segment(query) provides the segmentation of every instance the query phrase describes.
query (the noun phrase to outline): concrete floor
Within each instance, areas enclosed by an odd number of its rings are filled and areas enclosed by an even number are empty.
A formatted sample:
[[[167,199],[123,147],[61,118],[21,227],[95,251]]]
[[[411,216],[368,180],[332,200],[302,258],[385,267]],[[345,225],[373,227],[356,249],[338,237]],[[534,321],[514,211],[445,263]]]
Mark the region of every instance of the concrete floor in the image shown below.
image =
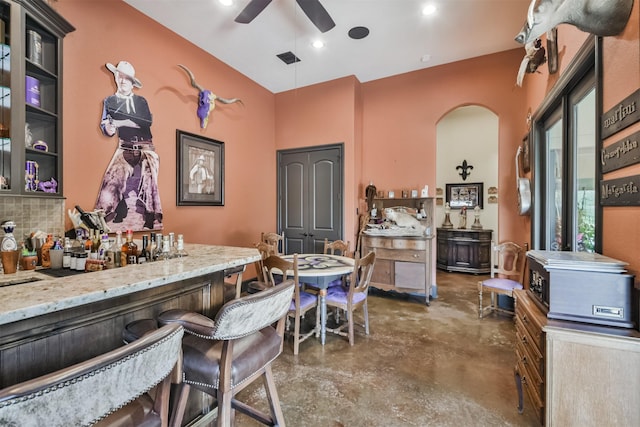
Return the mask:
[[[513,373],[515,362],[514,346],[515,332],[512,318],[502,314],[491,314],[480,320],[477,315],[477,280],[485,276],[451,273],[437,271],[438,297],[427,307],[417,299],[403,296],[390,296],[377,292],[369,296],[370,336],[356,329],[355,345],[350,347],[346,338],[330,334],[324,347],[313,337],[301,344],[299,356],[293,356],[291,340],[286,342],[283,354],[274,362],[273,369],[286,422],[289,427],[389,426],[540,426],[526,396],[524,414],[517,412],[517,395]],[[261,381],[257,381],[238,395],[239,399],[266,411],[266,400]],[[254,426],[260,424],[241,414],[236,414],[236,426]]]

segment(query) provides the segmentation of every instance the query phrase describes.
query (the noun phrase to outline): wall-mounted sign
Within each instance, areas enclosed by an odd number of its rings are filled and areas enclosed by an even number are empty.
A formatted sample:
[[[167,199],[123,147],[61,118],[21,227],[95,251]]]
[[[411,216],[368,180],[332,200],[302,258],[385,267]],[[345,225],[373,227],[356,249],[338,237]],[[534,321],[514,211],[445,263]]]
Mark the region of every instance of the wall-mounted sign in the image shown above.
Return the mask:
[[[635,164],[640,162],[640,132],[637,132],[629,136],[606,147],[601,150],[601,161],[602,173],[606,173],[631,165]]]
[[[640,175],[632,176],[610,180],[604,180],[600,182],[601,191],[600,196],[600,202],[601,206],[640,206]]]
[[[626,98],[613,108],[605,113],[603,115],[601,121],[601,138],[604,139],[640,120],[640,88]]]

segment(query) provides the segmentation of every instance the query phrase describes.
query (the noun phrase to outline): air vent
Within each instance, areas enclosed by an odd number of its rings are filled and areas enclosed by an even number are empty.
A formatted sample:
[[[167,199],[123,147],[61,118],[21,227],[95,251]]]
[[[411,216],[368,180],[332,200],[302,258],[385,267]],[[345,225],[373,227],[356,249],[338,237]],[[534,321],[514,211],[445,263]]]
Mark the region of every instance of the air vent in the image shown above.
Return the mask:
[[[357,26],[350,29],[348,33],[349,37],[353,39],[362,39],[368,36],[369,34],[369,29],[365,27],[361,26]]]
[[[285,63],[289,65],[296,62],[300,62],[300,59],[294,54],[290,51],[279,54],[277,54],[278,59],[279,58]]]

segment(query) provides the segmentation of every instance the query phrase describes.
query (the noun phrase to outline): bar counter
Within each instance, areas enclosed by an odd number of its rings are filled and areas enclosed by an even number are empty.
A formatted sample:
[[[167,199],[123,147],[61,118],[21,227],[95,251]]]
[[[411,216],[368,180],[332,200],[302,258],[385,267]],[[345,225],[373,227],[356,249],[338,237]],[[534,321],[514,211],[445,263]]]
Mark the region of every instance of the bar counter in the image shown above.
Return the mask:
[[[185,249],[189,255],[185,258],[168,260],[87,273],[81,273],[65,277],[53,278],[47,274],[47,269],[20,271],[14,274],[0,275],[0,325],[6,324],[54,312],[130,294],[201,276],[252,263],[260,259],[259,252],[253,248],[186,244]],[[30,279],[34,281],[8,286],[2,286],[5,282],[21,281]]]
[[[0,285],[13,281],[36,280],[25,283],[0,287],[0,388],[28,380],[101,354],[122,345],[122,330],[127,323],[141,318],[154,318],[162,311],[173,308],[182,308],[213,316],[224,303],[224,271],[260,260],[260,255],[256,248],[246,248],[189,244],[185,246],[187,257],[56,278],[47,275],[47,270],[18,271],[14,274],[0,275]]]

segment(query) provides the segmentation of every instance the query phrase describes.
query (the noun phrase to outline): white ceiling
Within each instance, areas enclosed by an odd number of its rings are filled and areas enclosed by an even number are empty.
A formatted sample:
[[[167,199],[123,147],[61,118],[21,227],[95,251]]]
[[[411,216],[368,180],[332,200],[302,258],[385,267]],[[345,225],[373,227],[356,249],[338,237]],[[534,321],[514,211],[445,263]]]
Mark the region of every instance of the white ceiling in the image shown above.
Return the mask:
[[[320,0],[336,24],[334,28],[323,34],[310,21],[294,0],[274,0],[249,24],[237,24],[234,19],[250,0],[234,0],[233,6],[224,6],[217,0],[123,0],[128,4],[185,38],[257,83],[274,93],[353,75],[361,82],[365,82],[403,73],[520,47],[514,39],[525,21],[530,0]],[[354,26],[369,27],[370,35],[362,40],[351,39],[347,33]],[[275,55],[291,50],[302,62],[286,65]],[[428,2],[436,3],[438,10],[433,16],[422,16],[421,9]],[[323,40],[326,46],[320,50],[313,48],[310,43],[317,39]],[[426,62],[421,60],[425,55],[429,58]],[[514,68],[514,82],[518,70]]]

